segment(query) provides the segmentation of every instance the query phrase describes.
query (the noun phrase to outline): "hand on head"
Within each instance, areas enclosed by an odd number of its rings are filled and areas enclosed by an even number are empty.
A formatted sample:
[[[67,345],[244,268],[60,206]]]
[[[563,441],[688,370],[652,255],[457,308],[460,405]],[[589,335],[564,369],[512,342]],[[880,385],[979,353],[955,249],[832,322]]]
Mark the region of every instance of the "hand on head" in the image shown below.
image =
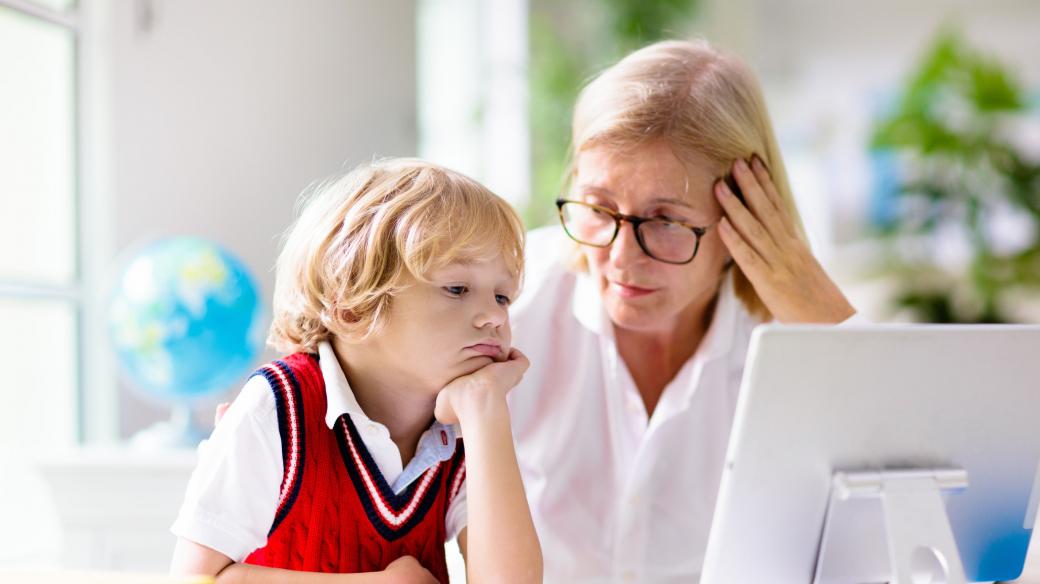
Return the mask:
[[[838,323],[850,317],[856,311],[817,261],[784,203],[764,163],[755,155],[751,164],[739,159],[733,166],[734,177],[743,192],[745,204],[741,202],[722,179],[715,184],[715,194],[727,215],[720,224],[720,238],[777,321],[791,323]]]

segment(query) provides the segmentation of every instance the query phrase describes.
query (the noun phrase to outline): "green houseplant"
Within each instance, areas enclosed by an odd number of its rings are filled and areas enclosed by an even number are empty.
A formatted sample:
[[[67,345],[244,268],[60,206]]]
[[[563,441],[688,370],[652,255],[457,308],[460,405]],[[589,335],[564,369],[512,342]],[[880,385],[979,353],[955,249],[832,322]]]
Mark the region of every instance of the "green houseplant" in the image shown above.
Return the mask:
[[[885,250],[886,268],[896,279],[895,307],[910,311],[915,319],[927,322],[1003,323],[1015,320],[1011,303],[1012,294],[1040,294],[1040,164],[1028,158],[1016,141],[1016,131],[1029,109],[1024,91],[1004,64],[970,47],[956,31],[942,31],[903,90],[893,110],[875,123],[871,144],[873,149],[894,154],[899,169],[892,213],[878,226]],[[954,266],[939,259],[952,239],[961,242],[966,257]],[[1015,245],[1001,244],[1007,234],[997,218],[1014,216],[1019,234]]]

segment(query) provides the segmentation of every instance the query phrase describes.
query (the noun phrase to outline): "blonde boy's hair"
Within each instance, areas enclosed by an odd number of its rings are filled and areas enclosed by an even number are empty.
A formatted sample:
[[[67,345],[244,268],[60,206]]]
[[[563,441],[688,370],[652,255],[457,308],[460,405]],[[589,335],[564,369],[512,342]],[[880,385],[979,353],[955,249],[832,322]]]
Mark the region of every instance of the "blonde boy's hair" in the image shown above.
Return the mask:
[[[601,145],[624,150],[653,139],[666,139],[679,159],[687,163],[705,161],[716,166],[720,176],[729,171],[734,161],[757,154],[767,166],[784,205],[801,230],[801,224],[788,182],[787,176],[760,87],[752,71],[738,58],[722,53],[703,40],[659,42],[633,52],[592,80],[580,93],[574,111],[567,191],[574,174],[576,156],[584,149]],[[739,266],[733,265],[735,292],[750,313],[767,320],[772,317]]]
[[[440,166],[415,159],[387,159],[364,165],[302,197],[303,210],[289,231],[277,262],[273,321],[267,342],[281,352],[316,352],[318,343],[334,335],[356,341],[371,335],[387,322],[392,299],[410,276],[425,282],[428,274],[456,260],[477,259],[501,253],[518,282],[523,270],[524,227],[511,205],[474,180]]]

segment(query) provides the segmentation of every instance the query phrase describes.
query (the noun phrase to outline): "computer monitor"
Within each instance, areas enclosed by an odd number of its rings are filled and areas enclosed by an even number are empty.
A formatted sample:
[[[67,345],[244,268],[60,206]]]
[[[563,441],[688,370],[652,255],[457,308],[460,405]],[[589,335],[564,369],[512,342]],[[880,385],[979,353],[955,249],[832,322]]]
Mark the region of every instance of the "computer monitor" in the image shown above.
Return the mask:
[[[703,584],[814,583],[821,546],[834,558],[818,582],[896,582],[890,562],[895,553],[886,541],[892,532],[877,498],[841,508],[841,496],[832,497],[832,487],[850,472],[859,478],[925,471],[953,477],[951,490],[943,490],[948,531],[952,531],[967,582],[1015,579],[1021,572],[1034,523],[1040,470],[1040,326],[892,326],[840,327],[771,325],[758,328],[752,338],[702,573]],[[911,529],[921,528],[916,509],[889,518]],[[830,543],[824,546],[824,524],[831,530]]]

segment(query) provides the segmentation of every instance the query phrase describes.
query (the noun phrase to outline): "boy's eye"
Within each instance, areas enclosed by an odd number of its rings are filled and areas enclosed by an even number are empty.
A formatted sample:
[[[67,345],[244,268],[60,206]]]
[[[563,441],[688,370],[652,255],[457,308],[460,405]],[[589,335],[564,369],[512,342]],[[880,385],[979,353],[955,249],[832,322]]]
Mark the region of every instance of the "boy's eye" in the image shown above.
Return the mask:
[[[460,285],[453,285],[449,286],[444,286],[443,289],[450,294],[454,296],[460,296],[464,294],[467,290],[466,286]]]
[[[496,301],[503,305],[504,305],[508,306],[511,302],[510,298],[508,296],[500,294],[496,294]]]

